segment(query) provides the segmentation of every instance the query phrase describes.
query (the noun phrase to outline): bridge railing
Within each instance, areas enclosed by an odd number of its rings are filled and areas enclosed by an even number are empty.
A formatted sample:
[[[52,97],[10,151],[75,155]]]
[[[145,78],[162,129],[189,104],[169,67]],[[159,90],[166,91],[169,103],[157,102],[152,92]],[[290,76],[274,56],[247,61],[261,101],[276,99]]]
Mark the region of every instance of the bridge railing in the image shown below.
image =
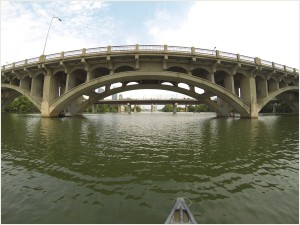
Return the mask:
[[[219,56],[222,58],[227,58],[235,60],[238,60],[238,58],[237,54],[225,52],[219,51]]]
[[[283,65],[258,58],[226,52],[221,51],[190,47],[175,46],[159,45],[127,45],[123,46],[112,46],[83,49],[51,54],[20,61],[2,66],[2,70],[14,69],[15,68],[47,61],[75,57],[94,55],[102,55],[118,53],[126,53],[124,52],[133,53],[159,53],[164,54],[164,53],[187,54],[203,56],[223,59],[227,59],[241,62],[250,63],[256,65],[269,67],[274,69],[296,74],[299,74],[299,70],[294,68]]]
[[[111,52],[134,52],[136,50],[136,46],[134,45],[129,45],[125,46],[112,46],[111,48]]]
[[[255,59],[256,58],[247,56],[241,55],[240,55],[239,59],[240,57],[240,61],[249,62],[255,63]]]
[[[139,51],[142,52],[163,52],[164,50],[164,46],[162,45],[139,45]]]
[[[96,48],[92,48],[86,49],[86,53],[87,55],[96,54],[102,54],[107,52],[107,47],[98,47]]]
[[[261,60],[261,64],[268,67],[273,67],[273,63],[269,61],[263,60]]]
[[[195,54],[204,55],[212,56],[216,56],[216,52],[215,50],[203,49],[199,48],[195,48]]]
[[[173,46],[167,46],[167,51],[170,52],[174,52],[187,53],[191,53],[192,49],[191,51],[191,47],[187,47]]]

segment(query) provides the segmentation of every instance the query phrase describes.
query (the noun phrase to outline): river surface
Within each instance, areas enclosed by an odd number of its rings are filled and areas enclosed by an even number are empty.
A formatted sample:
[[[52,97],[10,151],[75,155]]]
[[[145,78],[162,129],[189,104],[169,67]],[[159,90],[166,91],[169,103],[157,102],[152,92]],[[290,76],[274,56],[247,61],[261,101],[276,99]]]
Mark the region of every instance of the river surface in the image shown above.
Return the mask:
[[[174,116],[170,113],[96,114],[87,114],[82,117],[54,118],[42,118],[38,115],[30,115],[1,113],[1,209],[2,223],[164,223],[176,197],[185,197],[198,223],[299,223],[299,116],[262,116],[257,119],[215,118],[215,114],[205,113],[179,113]]]

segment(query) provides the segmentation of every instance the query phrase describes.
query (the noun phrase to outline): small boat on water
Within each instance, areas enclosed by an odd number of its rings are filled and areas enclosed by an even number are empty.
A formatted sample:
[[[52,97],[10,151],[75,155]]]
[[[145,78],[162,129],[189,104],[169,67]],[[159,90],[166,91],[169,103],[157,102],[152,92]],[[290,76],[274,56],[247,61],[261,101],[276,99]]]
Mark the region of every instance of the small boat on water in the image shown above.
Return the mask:
[[[165,224],[197,224],[197,223],[194,217],[188,207],[183,197],[178,197],[174,205],[165,222]]]

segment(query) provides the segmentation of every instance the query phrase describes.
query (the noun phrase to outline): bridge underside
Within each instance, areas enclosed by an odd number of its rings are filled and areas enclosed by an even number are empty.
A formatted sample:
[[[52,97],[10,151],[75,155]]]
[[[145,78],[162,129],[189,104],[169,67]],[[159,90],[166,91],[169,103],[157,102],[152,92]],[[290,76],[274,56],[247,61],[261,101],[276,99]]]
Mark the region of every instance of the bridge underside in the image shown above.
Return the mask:
[[[147,73],[139,73],[132,71],[103,76],[81,84],[75,87],[67,92],[62,94],[50,103],[41,99],[43,98],[33,97],[29,92],[8,84],[2,84],[2,100],[1,105],[3,110],[10,101],[23,94],[27,97],[41,110],[42,116],[47,117],[53,117],[57,116],[63,111],[75,115],[81,115],[89,107],[101,100],[109,96],[119,93],[133,90],[146,89],[150,89],[165,90],[183,94],[195,99],[204,104],[217,113],[217,116],[227,116],[232,112],[238,113],[242,117],[247,117],[254,118],[258,116],[258,113],[268,102],[277,97],[285,101],[295,113],[299,111],[298,96],[299,95],[297,87],[286,87],[271,93],[266,98],[260,99],[254,104],[249,104],[225,88],[204,79],[183,74],[168,72],[151,73],[151,76]],[[102,87],[106,90],[101,93],[96,93],[95,89]],[[196,91],[197,87],[206,91],[203,94]],[[120,83],[121,86],[112,89],[114,83]],[[187,85],[184,87],[180,86],[178,81]],[[216,97],[217,101],[211,100],[211,97]],[[89,96],[87,100],[83,95]]]
[[[217,113],[217,116],[227,116],[233,112],[243,117],[256,118],[260,110],[273,99],[278,98],[286,102],[294,112],[299,112],[299,78],[299,72],[290,68],[272,63],[265,61],[263,65],[259,58],[242,57],[234,54],[214,55],[210,52],[193,48],[189,51],[185,48],[169,48],[180,52],[168,52],[168,46],[159,47],[157,51],[147,47],[142,52],[137,44],[132,51],[125,49],[121,51],[111,52],[111,48],[107,48],[106,53],[99,49],[100,53],[94,54],[93,52],[87,53],[85,50],[75,56],[56,54],[52,56],[57,58],[45,60],[45,56],[41,56],[37,62],[28,64],[28,60],[23,64],[16,64],[2,72],[1,87],[1,105],[3,111],[7,104],[20,95],[24,95],[41,111],[41,115],[45,117],[56,117],[64,110],[73,115],[80,115],[88,108],[100,100],[117,93],[141,89],[154,89],[171,91],[186,95],[206,105]],[[104,93],[96,93],[95,90],[100,87],[104,89]],[[115,83],[119,83],[118,87],[114,88]],[[82,97],[88,95],[88,99]]]

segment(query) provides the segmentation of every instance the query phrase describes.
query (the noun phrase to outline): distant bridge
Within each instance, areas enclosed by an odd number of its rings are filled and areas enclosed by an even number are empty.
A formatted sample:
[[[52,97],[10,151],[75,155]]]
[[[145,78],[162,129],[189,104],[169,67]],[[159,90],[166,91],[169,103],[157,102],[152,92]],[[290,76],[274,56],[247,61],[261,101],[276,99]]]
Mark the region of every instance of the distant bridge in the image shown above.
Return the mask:
[[[161,105],[172,104],[173,106],[173,114],[177,114],[177,105],[185,105],[185,109],[187,112],[187,105],[197,105],[203,103],[202,101],[191,99],[148,99],[144,100],[138,99],[122,99],[118,100],[101,100],[93,104],[101,104],[118,105],[118,109],[119,113],[121,111],[120,106],[123,105],[128,105],[129,107],[128,112],[130,115],[131,111],[131,105],[151,105],[151,112],[155,111],[154,110],[154,105]],[[92,111],[95,111],[94,107]]]
[[[191,99],[149,99],[145,100],[137,99],[122,99],[118,100],[101,100],[93,104],[100,104],[119,105],[125,105],[129,104],[134,105],[150,105],[154,104],[159,105],[173,104],[184,105],[195,105],[203,103],[202,101]]]
[[[254,118],[258,116],[258,112],[270,101],[276,97],[285,101],[294,112],[299,112],[299,70],[287,66],[253,57],[219,51],[189,47],[184,47],[161,45],[130,45],[126,46],[111,46],[78,50],[45,55],[2,66],[1,83],[1,105],[3,111],[7,104],[20,95],[26,96],[41,112],[42,116],[47,117],[58,116],[60,112],[64,110],[73,115],[80,115],[90,106],[111,95],[122,92],[140,89],[156,89],[172,91],[183,94],[206,104],[220,116],[226,116],[231,112],[239,113],[241,117],[247,117]],[[95,89],[101,87],[105,88],[104,93],[96,93]],[[112,88],[113,83],[122,83],[121,87]],[[198,88],[205,90],[204,94],[197,92]],[[217,101],[210,100],[217,95]],[[88,100],[84,99],[83,95],[89,96]],[[186,84],[187,88],[182,87],[181,83]]]

